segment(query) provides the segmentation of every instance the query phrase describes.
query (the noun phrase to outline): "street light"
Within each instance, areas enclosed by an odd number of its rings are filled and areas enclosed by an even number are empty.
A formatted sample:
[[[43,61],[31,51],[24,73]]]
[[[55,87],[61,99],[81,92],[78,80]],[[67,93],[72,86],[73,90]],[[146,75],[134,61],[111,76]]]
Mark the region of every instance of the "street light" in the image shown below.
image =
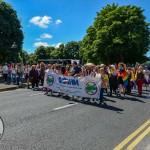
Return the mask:
[[[10,47],[13,49],[17,48],[17,44],[14,42],[13,45]],[[13,53],[13,54],[15,54]],[[13,57],[15,57],[13,56]],[[14,59],[16,59],[14,58]]]
[[[12,46],[10,47],[13,48],[17,48],[17,46],[15,42],[14,42]]]

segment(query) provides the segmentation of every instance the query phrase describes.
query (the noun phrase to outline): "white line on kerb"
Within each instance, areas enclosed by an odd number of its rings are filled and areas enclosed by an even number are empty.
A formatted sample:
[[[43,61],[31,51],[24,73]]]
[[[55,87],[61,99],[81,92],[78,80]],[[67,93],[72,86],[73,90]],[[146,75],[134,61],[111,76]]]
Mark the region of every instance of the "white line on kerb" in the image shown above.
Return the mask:
[[[150,150],[150,145],[149,145],[144,149],[146,150]]]
[[[75,104],[71,104],[60,107],[56,108],[54,108],[55,111],[58,110],[65,108],[70,107],[79,103],[73,103]]]
[[[39,93],[30,95],[28,96],[32,96],[43,95],[43,93]]]
[[[0,94],[9,93],[11,93],[15,91],[22,91],[24,89],[14,89],[16,90],[4,91],[0,92]]]

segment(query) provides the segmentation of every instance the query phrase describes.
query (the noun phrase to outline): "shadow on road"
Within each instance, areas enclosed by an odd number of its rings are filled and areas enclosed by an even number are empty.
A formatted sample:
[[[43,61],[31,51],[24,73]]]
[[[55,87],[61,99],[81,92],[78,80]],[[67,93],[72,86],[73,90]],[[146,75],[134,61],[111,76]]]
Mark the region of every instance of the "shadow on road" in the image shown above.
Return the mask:
[[[134,97],[125,97],[125,100],[135,101],[138,102],[145,103],[145,102],[141,100]]]
[[[109,105],[105,104],[107,105],[101,106],[99,104],[99,100],[98,100],[91,102],[91,101],[87,99],[88,100],[80,100],[76,99],[70,100],[70,97],[68,96],[64,97],[63,98],[63,99],[74,102],[77,102],[81,104],[92,106],[101,108],[110,110],[118,112],[120,112],[125,111],[123,109],[119,108]],[[114,103],[117,101],[110,100],[105,98],[105,101],[110,101]]]

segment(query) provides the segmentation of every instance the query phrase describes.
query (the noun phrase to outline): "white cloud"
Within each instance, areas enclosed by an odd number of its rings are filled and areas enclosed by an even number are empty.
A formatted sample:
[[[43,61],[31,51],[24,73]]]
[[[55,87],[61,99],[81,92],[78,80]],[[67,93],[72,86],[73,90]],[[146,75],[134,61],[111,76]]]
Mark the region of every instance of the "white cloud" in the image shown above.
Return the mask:
[[[55,46],[55,48],[59,48],[59,46],[63,43],[57,43]]]
[[[40,41],[42,39],[38,38],[37,37],[36,41]]]
[[[52,21],[51,22],[52,18],[51,16],[46,16],[42,17],[40,16],[37,16],[33,17],[31,20],[30,18],[30,23],[32,23],[42,28],[48,28],[48,23],[49,25]]]
[[[32,45],[35,47],[45,46],[46,47],[50,45],[46,42],[37,42]]]
[[[52,38],[52,35],[45,33],[41,35],[41,38]]]
[[[54,22],[57,24],[57,25],[62,23],[63,22],[59,19]]]

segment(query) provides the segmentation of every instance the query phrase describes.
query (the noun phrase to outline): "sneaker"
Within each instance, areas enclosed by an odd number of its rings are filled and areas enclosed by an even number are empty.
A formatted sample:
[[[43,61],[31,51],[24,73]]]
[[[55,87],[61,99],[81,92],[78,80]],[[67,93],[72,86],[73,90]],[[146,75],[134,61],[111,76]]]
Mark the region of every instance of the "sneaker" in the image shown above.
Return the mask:
[[[108,105],[104,102],[100,102],[99,106],[100,105],[102,107],[106,107]]]
[[[72,96],[71,98],[72,102],[74,100],[74,96]]]

